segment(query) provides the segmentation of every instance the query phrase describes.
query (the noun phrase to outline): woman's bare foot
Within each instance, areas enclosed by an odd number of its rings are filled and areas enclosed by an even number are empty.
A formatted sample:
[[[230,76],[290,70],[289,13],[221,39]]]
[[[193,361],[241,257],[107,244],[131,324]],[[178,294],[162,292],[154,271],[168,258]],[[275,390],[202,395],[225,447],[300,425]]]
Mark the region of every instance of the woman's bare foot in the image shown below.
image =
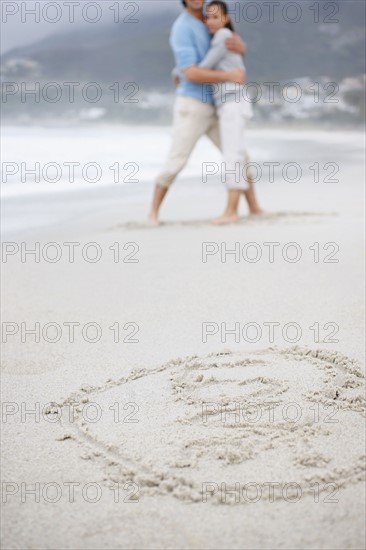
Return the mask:
[[[211,223],[215,225],[224,225],[236,223],[239,221],[239,216],[236,214],[226,214],[227,213],[224,214],[218,218],[213,220]]]
[[[250,215],[263,215],[267,214],[267,212],[259,207],[260,206],[255,206],[257,207],[250,208]]]
[[[148,225],[151,227],[158,227],[160,224],[160,222],[157,215],[153,213],[149,215],[148,221]]]
[[[248,205],[250,215],[262,215],[266,214],[266,212],[260,208],[255,193],[253,185],[253,182],[250,178],[249,183],[249,189],[243,192],[245,198],[247,202],[247,207]]]

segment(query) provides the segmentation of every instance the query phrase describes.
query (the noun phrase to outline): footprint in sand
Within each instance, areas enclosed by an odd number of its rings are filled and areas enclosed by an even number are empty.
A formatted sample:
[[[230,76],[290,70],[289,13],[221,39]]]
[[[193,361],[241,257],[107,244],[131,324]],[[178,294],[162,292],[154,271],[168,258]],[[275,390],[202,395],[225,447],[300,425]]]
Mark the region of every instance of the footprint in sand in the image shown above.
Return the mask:
[[[224,483],[226,488],[255,484],[277,483],[281,486],[296,483],[304,496],[314,494],[315,490],[326,493],[362,480],[365,467],[363,435],[365,402],[363,390],[364,376],[355,361],[335,352],[295,348],[283,350],[273,348],[253,353],[227,352],[175,359],[152,370],[135,370],[128,377],[108,381],[101,387],[84,386],[64,401],[63,408],[72,406],[76,414],[73,422],[66,422],[69,415],[63,415],[66,430],[77,440],[89,457],[99,463],[106,481],[133,481],[138,484],[140,495],[169,494],[190,501],[201,501],[203,488],[212,483],[212,502],[223,502],[219,491],[215,490]],[[92,421],[97,413],[98,421]]]
[[[339,215],[335,212],[301,212],[303,211],[293,212],[290,211],[286,212],[269,212],[259,216],[251,215],[241,218],[234,226],[262,223],[290,223],[292,224],[296,222],[303,223],[306,219],[311,218],[313,222],[321,222]],[[155,229],[178,227],[190,228],[197,229],[205,226],[218,228],[222,229],[222,226],[213,225],[211,219],[170,221],[161,222]],[[151,225],[146,222],[126,222],[113,227],[109,227],[106,231],[113,231],[122,229],[127,230],[131,230],[152,229]]]

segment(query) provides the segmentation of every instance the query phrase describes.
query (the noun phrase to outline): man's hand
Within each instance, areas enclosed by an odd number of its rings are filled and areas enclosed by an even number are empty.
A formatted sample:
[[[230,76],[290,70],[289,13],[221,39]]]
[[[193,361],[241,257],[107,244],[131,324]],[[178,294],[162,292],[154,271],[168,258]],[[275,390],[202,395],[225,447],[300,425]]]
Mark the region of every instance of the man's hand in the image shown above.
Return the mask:
[[[183,70],[185,77],[188,81],[202,83],[220,83],[229,81],[240,84],[244,84],[245,80],[245,72],[242,68],[238,68],[226,71],[222,70],[214,70],[202,68],[192,65]]]
[[[246,72],[239,68],[235,68],[235,69],[228,71],[227,72],[227,80],[234,83],[243,85],[245,82]]]
[[[245,56],[247,50],[247,46],[245,42],[243,41],[239,35],[234,33],[231,37],[226,39],[225,44],[226,47],[229,51],[241,54],[241,55]]]

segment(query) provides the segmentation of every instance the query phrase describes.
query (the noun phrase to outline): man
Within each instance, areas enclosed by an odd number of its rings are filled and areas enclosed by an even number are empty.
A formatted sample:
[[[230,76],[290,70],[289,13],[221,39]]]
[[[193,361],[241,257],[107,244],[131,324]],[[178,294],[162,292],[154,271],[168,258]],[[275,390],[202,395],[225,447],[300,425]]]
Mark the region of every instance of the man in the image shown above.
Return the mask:
[[[211,38],[208,30],[204,22],[204,15],[203,11],[205,0],[182,0],[185,10],[177,19],[173,26],[170,39],[170,43],[173,50],[177,66],[183,74],[181,81],[177,89],[177,95],[174,108],[173,141],[167,161],[162,171],[157,178],[150,216],[150,223],[156,226],[159,222],[159,213],[160,207],[170,186],[186,164],[196,144],[201,136],[206,135],[217,147],[221,149],[218,121],[214,104],[213,91],[207,83],[212,84],[229,81],[244,84],[245,73],[239,69],[224,71],[205,69],[196,66],[203,60],[209,49]],[[262,213],[255,196],[252,179],[248,177],[249,189],[244,192],[251,214],[258,214]],[[229,50],[244,55],[246,51],[246,45],[237,34],[226,41],[226,46]]]

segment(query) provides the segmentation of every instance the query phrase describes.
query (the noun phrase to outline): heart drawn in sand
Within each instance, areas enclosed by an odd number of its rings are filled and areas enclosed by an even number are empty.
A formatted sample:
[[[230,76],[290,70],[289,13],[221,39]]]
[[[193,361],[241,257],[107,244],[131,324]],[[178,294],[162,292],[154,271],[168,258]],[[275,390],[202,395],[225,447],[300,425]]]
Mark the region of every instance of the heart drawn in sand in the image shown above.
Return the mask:
[[[330,493],[329,486],[343,487],[361,480],[365,469],[362,436],[356,439],[353,433],[363,434],[365,402],[362,391],[364,376],[356,362],[336,352],[295,348],[283,350],[272,348],[255,352],[225,352],[175,359],[154,369],[135,370],[129,376],[109,381],[99,387],[85,386],[62,402],[63,409],[72,406],[76,414],[71,423],[67,414],[62,422],[73,439],[83,446],[88,458],[99,463],[105,482],[121,482],[132,481],[138,484],[140,495],[169,494],[188,501],[203,501],[205,490],[210,487],[210,502],[222,502],[222,493],[215,489],[224,486],[228,489],[249,484],[296,484],[305,496],[315,493],[313,488]],[[99,413],[96,421],[91,421],[89,413],[92,408]],[[236,503],[235,499],[224,499],[228,504]]]

